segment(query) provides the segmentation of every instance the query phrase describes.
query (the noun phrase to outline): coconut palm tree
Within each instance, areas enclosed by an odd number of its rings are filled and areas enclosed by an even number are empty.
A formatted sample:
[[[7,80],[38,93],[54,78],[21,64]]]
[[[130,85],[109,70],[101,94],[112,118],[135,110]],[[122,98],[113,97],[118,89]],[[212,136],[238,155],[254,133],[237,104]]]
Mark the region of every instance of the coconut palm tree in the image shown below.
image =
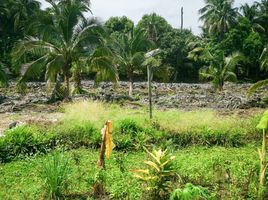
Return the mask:
[[[204,67],[200,69],[200,78],[208,80],[211,80],[212,83],[214,88],[222,92],[224,84],[227,81],[236,81],[237,78],[235,73],[234,72],[236,66],[237,66],[238,62],[244,59],[242,55],[239,53],[235,53],[227,57],[225,57],[223,52],[218,53],[217,55],[213,55],[209,52],[206,52],[207,61],[208,60],[210,60],[210,64],[208,67]]]
[[[236,21],[238,14],[238,9],[233,7],[234,1],[235,0],[205,0],[206,6],[199,10],[199,12],[201,15],[200,20],[204,22],[204,25],[206,29],[208,29],[209,33],[219,36],[220,41],[224,38],[224,34],[227,32],[230,27],[236,23]]]
[[[248,19],[251,24],[251,27],[252,31],[257,31],[264,32],[265,30],[260,23],[258,15],[258,5],[256,3],[251,6],[250,5],[246,3],[247,4],[242,5],[240,9],[242,12],[242,16]]]
[[[137,30],[133,29],[132,31],[126,34],[120,34],[116,36],[116,41],[113,46],[114,51],[116,55],[116,61],[121,70],[125,72],[128,78],[129,82],[129,95],[131,98],[133,94],[133,90],[134,72],[137,70],[141,70],[142,65],[145,59],[145,54],[152,46],[153,45],[151,41],[146,38],[144,31],[140,30]]]
[[[102,43],[102,38],[104,32],[101,26],[91,21],[86,20],[83,13],[89,11],[87,1],[71,0],[58,2],[54,1],[50,1],[52,8],[49,9],[47,19],[48,24],[42,23],[33,25],[37,30],[41,30],[40,35],[36,37],[28,36],[19,44],[13,54],[13,63],[17,66],[21,67],[21,60],[28,59],[28,63],[23,65],[21,82],[25,82],[29,78],[38,76],[43,71],[45,71],[45,77],[48,82],[54,82],[60,74],[64,77],[64,97],[68,99],[70,90],[70,79],[72,75],[72,70],[75,64],[79,64],[81,60],[89,59],[93,53]]]
[[[261,0],[260,2],[256,2],[256,4],[258,7],[259,11],[258,20],[259,22],[265,30],[267,34],[268,32],[268,0]]]

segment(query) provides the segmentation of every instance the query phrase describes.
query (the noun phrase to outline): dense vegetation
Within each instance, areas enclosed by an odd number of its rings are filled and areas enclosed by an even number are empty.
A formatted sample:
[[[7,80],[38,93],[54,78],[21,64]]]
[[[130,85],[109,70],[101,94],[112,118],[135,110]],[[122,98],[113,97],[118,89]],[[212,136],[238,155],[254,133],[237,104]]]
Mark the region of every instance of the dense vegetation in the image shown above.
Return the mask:
[[[246,4],[238,8],[233,7],[234,0],[205,0],[206,6],[199,10],[200,19],[203,23],[201,36],[196,36],[189,30],[185,29],[181,30],[173,28],[164,18],[154,13],[143,16],[136,26],[128,17],[112,17],[104,23],[100,23],[96,18],[85,18],[84,13],[90,11],[90,1],[47,1],[52,5],[45,10],[41,10],[39,2],[34,0],[2,0],[0,6],[0,44],[1,48],[0,63],[0,79],[2,83],[7,83],[7,78],[18,78],[20,83],[30,80],[48,80],[51,86],[61,88],[63,97],[68,97],[70,91],[69,80],[75,81],[75,92],[82,93],[81,78],[89,78],[96,75],[97,80],[109,80],[128,79],[130,83],[130,96],[132,92],[132,84],[134,80],[144,80],[146,76],[146,63],[154,66],[156,80],[166,81],[191,82],[199,80],[199,70],[203,74],[205,66],[209,66],[206,72],[206,78],[213,81],[216,87],[221,90],[224,81],[257,81],[267,78],[267,35],[268,31],[267,16],[268,4],[267,0],[262,0],[251,5]],[[238,52],[243,56],[230,69],[222,66],[223,57],[227,58]],[[145,54],[149,51],[160,47],[161,52],[150,61],[146,60]],[[61,80],[66,83],[61,87]]]

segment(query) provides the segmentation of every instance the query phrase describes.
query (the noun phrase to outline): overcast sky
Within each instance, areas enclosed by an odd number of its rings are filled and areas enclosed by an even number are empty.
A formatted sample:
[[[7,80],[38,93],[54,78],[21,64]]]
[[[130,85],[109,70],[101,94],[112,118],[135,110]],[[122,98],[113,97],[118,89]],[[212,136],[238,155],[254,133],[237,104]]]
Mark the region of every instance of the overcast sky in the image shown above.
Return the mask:
[[[180,26],[180,9],[183,5],[184,9],[184,28],[190,28],[196,34],[200,33],[199,27],[201,23],[198,19],[198,10],[204,6],[204,0],[91,0],[92,6],[91,8],[95,17],[99,17],[104,21],[113,16],[126,16],[133,20],[136,24],[140,20],[143,15],[154,12],[160,15],[166,19],[172,26],[176,28]],[[235,6],[239,6],[245,3],[251,4],[255,1],[261,1],[259,0],[235,0]],[[43,7],[47,7],[48,4],[43,0],[38,0],[42,3]]]

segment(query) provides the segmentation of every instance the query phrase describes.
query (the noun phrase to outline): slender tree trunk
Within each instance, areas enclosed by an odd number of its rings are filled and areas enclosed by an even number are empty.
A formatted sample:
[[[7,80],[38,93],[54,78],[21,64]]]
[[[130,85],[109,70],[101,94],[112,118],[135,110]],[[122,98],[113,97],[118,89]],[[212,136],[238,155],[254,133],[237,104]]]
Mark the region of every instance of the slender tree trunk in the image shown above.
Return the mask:
[[[129,71],[128,73],[129,83],[129,97],[132,97],[133,95],[133,71]]]
[[[63,97],[66,99],[68,99],[70,95],[70,76],[71,62],[67,62],[64,67],[64,72],[63,70],[64,78],[64,82],[65,86],[64,93]]]
[[[224,84],[224,81],[223,80],[219,80],[218,90],[221,92],[222,92]]]
[[[76,93],[80,94],[81,92],[82,94],[82,85],[81,80],[82,82],[81,74],[80,70],[77,70],[74,75],[75,87]]]
[[[65,89],[64,90],[64,98],[67,99],[69,98],[70,87],[68,86],[70,85],[69,82],[69,76],[70,75],[66,74],[64,76]]]

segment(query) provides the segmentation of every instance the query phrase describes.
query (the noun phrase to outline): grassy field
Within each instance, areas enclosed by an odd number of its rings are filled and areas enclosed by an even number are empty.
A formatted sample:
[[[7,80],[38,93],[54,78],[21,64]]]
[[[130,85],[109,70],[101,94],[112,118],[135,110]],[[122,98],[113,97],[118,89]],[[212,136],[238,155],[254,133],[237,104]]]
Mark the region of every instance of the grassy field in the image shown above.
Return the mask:
[[[206,187],[220,199],[255,199],[257,194],[258,172],[258,157],[256,147],[249,147],[238,148],[230,148],[216,147],[210,148],[198,147],[194,147],[173,151],[173,153],[176,157],[175,161],[176,171],[180,177],[180,180],[174,184],[174,189],[189,182]],[[0,199],[39,199],[45,196],[45,191],[42,189],[44,181],[41,176],[42,167],[49,155],[35,158],[27,159],[6,164],[2,164],[0,168],[1,175],[0,180],[1,191],[0,192]],[[108,162],[105,175],[105,187],[111,199],[142,199],[144,190],[141,182],[134,178],[131,170],[143,167],[143,161],[148,157],[142,152],[131,152],[125,153],[116,151]],[[92,184],[97,172],[96,164],[98,156],[98,151],[84,148],[63,153],[66,157],[70,158],[71,168],[70,183],[66,196],[72,197],[76,196],[77,199],[82,199],[90,195],[92,191]],[[226,179],[226,173],[230,173],[230,179]]]
[[[137,109],[128,109],[115,105],[83,101],[60,106],[59,110],[62,116],[58,122],[53,124],[35,124],[25,125],[5,132],[6,136],[0,139],[0,156],[2,163],[0,167],[0,199],[48,199],[46,183],[48,178],[43,176],[44,168],[56,152],[60,151],[68,161],[68,187],[64,188],[64,199],[93,199],[92,193],[95,182],[101,180],[106,192],[105,199],[147,199],[146,183],[142,182],[135,178],[132,170],[144,168],[144,162],[148,157],[143,148],[145,147],[150,150],[159,148],[166,149],[176,157],[173,164],[176,175],[169,192],[177,188],[183,188],[185,184],[189,183],[206,188],[214,199],[256,199],[258,194],[259,160],[257,150],[261,142],[261,135],[256,126],[260,118],[261,111],[248,115],[240,115],[236,113],[225,115],[212,110],[181,111],[175,110],[155,111],[153,121],[148,120],[145,108]],[[116,147],[111,158],[106,164],[106,170],[101,173],[96,166],[101,139],[100,130],[107,119],[112,119],[114,126],[113,136]]]

